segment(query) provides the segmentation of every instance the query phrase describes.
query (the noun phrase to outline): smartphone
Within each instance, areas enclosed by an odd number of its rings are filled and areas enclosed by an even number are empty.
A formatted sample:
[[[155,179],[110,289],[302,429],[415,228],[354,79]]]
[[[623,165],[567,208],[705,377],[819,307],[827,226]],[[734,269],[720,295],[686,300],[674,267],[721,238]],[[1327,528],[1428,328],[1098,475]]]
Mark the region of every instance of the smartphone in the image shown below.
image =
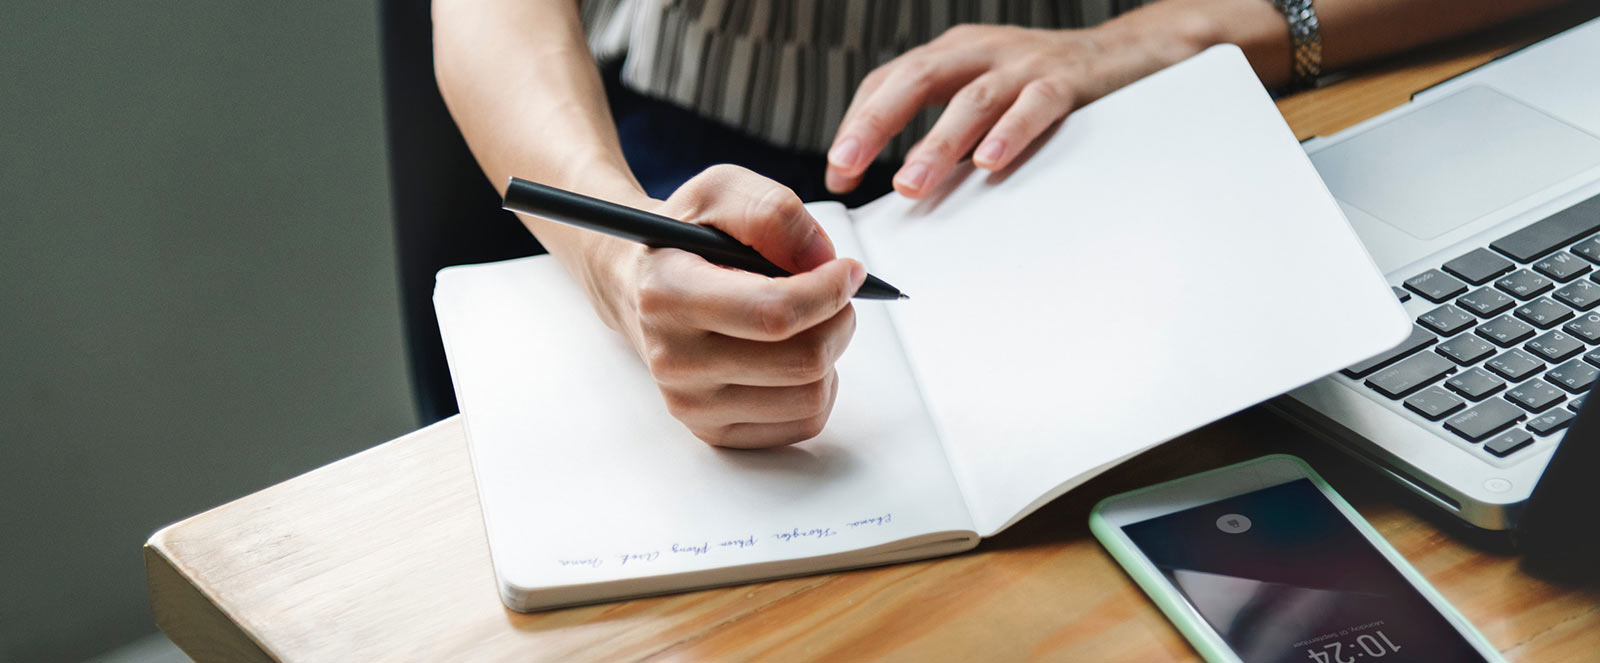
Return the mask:
[[[1290,455],[1272,455],[1114,496],[1101,501],[1091,512],[1091,531],[1207,661],[1255,663],[1357,663],[1503,661],[1496,650],[1306,463]]]

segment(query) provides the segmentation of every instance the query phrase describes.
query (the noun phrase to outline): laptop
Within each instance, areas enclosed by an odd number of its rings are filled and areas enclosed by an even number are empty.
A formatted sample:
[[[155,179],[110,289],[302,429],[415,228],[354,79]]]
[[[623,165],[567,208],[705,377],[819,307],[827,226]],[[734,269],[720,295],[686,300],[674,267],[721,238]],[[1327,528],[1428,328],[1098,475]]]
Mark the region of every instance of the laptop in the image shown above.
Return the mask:
[[[1410,103],[1334,135],[1307,140],[1305,149],[1416,325],[1401,346],[1274,400],[1273,407],[1473,526],[1496,531],[1514,527],[1554,451],[1562,443],[1600,372],[1600,68],[1600,19],[1593,20],[1414,95]]]

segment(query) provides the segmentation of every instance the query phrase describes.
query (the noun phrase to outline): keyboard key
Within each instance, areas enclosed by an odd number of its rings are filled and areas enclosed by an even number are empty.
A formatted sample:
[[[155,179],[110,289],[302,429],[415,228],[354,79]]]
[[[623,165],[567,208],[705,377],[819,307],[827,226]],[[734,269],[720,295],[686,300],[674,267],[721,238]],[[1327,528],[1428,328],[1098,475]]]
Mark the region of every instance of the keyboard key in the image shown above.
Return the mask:
[[[1575,416],[1573,412],[1565,409],[1558,408],[1534,417],[1527,424],[1528,429],[1541,436],[1547,436],[1570,425]]]
[[[1374,374],[1365,384],[1389,398],[1398,400],[1454,372],[1456,368],[1452,362],[1437,354],[1429,352],[1418,354]]]
[[[1501,314],[1515,304],[1515,299],[1497,290],[1485,287],[1464,295],[1455,301],[1457,305],[1472,311],[1479,316],[1486,318]],[[1595,285],[1595,299],[1600,302],[1600,285]]]
[[[1519,429],[1515,429],[1496,436],[1485,444],[1485,450],[1498,457],[1505,457],[1531,444],[1532,436],[1526,431]]]
[[[1515,265],[1510,261],[1484,248],[1479,248],[1444,264],[1443,270],[1474,285],[1480,285],[1513,269]]]
[[[1553,288],[1554,282],[1527,269],[1520,269],[1496,281],[1496,287],[1522,300],[1531,299]]]
[[[1572,252],[1577,255],[1587,259],[1593,262],[1600,263],[1600,236],[1596,236],[1583,241],[1572,247]]]
[[[1556,291],[1553,296],[1563,303],[1579,310],[1588,310],[1600,303],[1600,286],[1590,280],[1585,279],[1576,281]]]
[[[1437,342],[1437,337],[1432,333],[1414,324],[1411,335],[1398,346],[1386,352],[1342,370],[1343,374],[1351,378],[1360,379],[1375,371],[1410,355]]]
[[[1519,382],[1536,374],[1545,367],[1545,364],[1535,357],[1519,349],[1511,349],[1492,359],[1485,365],[1488,369],[1512,382]]]
[[[1580,393],[1590,388],[1600,374],[1600,370],[1576,359],[1574,359],[1549,370],[1544,376],[1545,380],[1573,393]]]
[[[1600,349],[1598,349],[1590,352],[1584,356],[1584,360],[1599,367],[1600,365]]]
[[[1502,315],[1479,326],[1476,331],[1478,335],[1491,341],[1502,347],[1510,347],[1532,336],[1536,332],[1533,327],[1506,315]]]
[[[1473,364],[1487,357],[1495,352],[1495,346],[1474,335],[1461,335],[1440,344],[1435,351],[1463,366]]]
[[[1538,259],[1562,246],[1600,230],[1600,196],[1596,196],[1510,234],[1491,244],[1492,248],[1520,262],[1530,262]]]
[[[1592,266],[1587,262],[1565,251],[1559,251],[1545,258],[1534,265],[1535,270],[1559,282],[1566,282],[1592,270]]]
[[[1401,288],[1392,286],[1391,289],[1399,301],[1403,303],[1409,301],[1411,297],[1410,293]],[[1596,289],[1600,289],[1599,285]]]
[[[1506,399],[1534,413],[1542,412],[1565,400],[1566,395],[1562,391],[1540,379],[1532,379],[1509,390],[1506,395]]]
[[[1588,394],[1577,396],[1568,402],[1567,406],[1571,411],[1576,412],[1581,411],[1585,400]]]
[[[1548,329],[1571,318],[1574,314],[1573,310],[1546,297],[1541,297],[1523,305],[1517,309],[1516,316],[1543,329]]]
[[[1500,398],[1493,398],[1452,417],[1444,423],[1446,428],[1472,442],[1478,442],[1526,418],[1526,414],[1519,408]]]
[[[1558,363],[1566,360],[1581,353],[1586,348],[1582,342],[1570,335],[1559,331],[1550,331],[1528,342],[1523,348],[1551,363]]]
[[[1465,407],[1466,402],[1435,385],[1420,392],[1405,401],[1405,406],[1431,421],[1437,421]]]
[[[1436,303],[1440,303],[1447,299],[1457,296],[1466,291],[1467,285],[1435,268],[1404,281],[1405,287]]]
[[[1566,332],[1591,344],[1600,343],[1600,313],[1592,313],[1584,315],[1569,323],[1563,328]]]
[[[1478,321],[1472,315],[1454,305],[1446,304],[1426,313],[1418,318],[1418,322],[1430,330],[1442,336],[1450,336],[1472,327]]]
[[[1473,401],[1479,401],[1503,389],[1507,385],[1504,381],[1481,368],[1470,368],[1450,378],[1446,383],[1447,387]]]

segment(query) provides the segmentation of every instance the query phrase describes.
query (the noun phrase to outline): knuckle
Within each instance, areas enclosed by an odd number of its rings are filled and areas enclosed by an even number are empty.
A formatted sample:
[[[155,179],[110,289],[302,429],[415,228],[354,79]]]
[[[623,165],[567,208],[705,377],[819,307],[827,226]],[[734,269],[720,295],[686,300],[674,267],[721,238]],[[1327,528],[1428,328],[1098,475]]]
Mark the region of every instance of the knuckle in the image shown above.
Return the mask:
[[[824,416],[828,413],[830,403],[831,387],[826,379],[821,379],[803,387],[801,395],[797,398],[795,404],[803,418],[814,418]]]
[[[889,118],[881,111],[874,109],[864,109],[856,121],[858,127],[864,132],[881,140],[893,134],[895,130]]]
[[[689,424],[698,412],[699,408],[697,400],[685,393],[676,390],[665,389],[661,390],[664,403],[668,411],[674,418]]]
[[[876,87],[882,83],[888,72],[890,66],[888,63],[875,67],[864,76],[856,91],[858,95],[864,91]]]
[[[722,426],[720,427],[694,429],[690,430],[701,440],[710,446],[727,448],[736,446],[732,431],[733,426]]]
[[[982,36],[986,32],[985,25],[965,23],[955,25],[948,28],[940,35],[939,39],[946,41],[968,41]]]
[[[779,339],[787,339],[795,333],[799,318],[798,311],[787,299],[779,296],[767,296],[756,300],[752,306],[752,318],[756,328],[768,338]]]
[[[720,163],[711,166],[702,171],[701,176],[709,180],[718,181],[737,177],[743,174],[744,169],[736,165],[725,163]]]
[[[853,309],[850,304],[855,292],[847,278],[842,278],[833,282],[831,294],[833,298],[831,301],[835,307],[839,308],[841,313],[848,312],[852,319],[850,327],[853,331],[854,326],[853,317]]]
[[[769,188],[752,202],[750,213],[752,218],[768,222],[784,222],[798,217],[804,210],[803,205],[797,195],[787,188],[775,185]]]
[[[937,70],[933,62],[929,59],[917,57],[909,57],[899,66],[897,74],[904,79],[908,86],[916,90],[927,90],[934,86]]]
[[[962,88],[957,94],[957,102],[966,105],[972,110],[980,114],[989,114],[998,108],[1001,100],[999,92],[992,83],[977,80]]]
[[[841,297],[846,303],[838,315],[844,316],[843,322],[840,333],[841,341],[847,344],[849,339],[853,334],[857,326],[857,320],[854,312],[853,305],[849,303],[849,297],[854,294],[847,288]]]
[[[824,413],[808,418],[801,425],[798,430],[798,438],[802,440],[814,438],[821,434],[824,428],[828,418],[828,413]]]
[[[637,306],[641,319],[647,321],[656,321],[670,315],[679,304],[671,289],[660,275],[652,271],[646,271],[640,279],[637,291]]]
[[[803,344],[788,367],[789,377],[809,383],[814,383],[823,379],[832,368],[831,361],[826,344],[819,340],[814,340]]]
[[[956,144],[943,134],[929,134],[919,141],[915,151],[919,157],[930,157],[942,160],[953,160],[958,157]]]
[[[658,384],[665,384],[677,382],[684,375],[685,363],[680,358],[678,354],[665,344],[659,343],[649,343],[643,352],[644,358],[647,369]]]
[[[1057,106],[1065,106],[1070,104],[1073,96],[1072,87],[1066,80],[1055,77],[1044,77],[1032,81],[1027,84],[1026,88],[1032,95],[1049,104]]]
[[[1042,76],[1061,68],[1063,62],[1055,55],[1035,52],[1019,57],[1008,65],[1009,70],[1018,74],[1026,76]]]

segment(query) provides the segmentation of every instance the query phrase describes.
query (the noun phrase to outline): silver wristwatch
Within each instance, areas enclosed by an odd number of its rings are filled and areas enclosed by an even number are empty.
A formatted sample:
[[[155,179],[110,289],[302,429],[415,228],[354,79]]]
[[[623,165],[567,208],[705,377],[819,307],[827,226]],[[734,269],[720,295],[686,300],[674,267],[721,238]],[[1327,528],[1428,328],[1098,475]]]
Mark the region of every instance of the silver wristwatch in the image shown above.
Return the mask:
[[[1319,20],[1313,7],[1313,0],[1272,0],[1274,5],[1286,18],[1291,41],[1292,61],[1292,77],[1287,91],[1293,92],[1314,87],[1321,72],[1322,46]]]

